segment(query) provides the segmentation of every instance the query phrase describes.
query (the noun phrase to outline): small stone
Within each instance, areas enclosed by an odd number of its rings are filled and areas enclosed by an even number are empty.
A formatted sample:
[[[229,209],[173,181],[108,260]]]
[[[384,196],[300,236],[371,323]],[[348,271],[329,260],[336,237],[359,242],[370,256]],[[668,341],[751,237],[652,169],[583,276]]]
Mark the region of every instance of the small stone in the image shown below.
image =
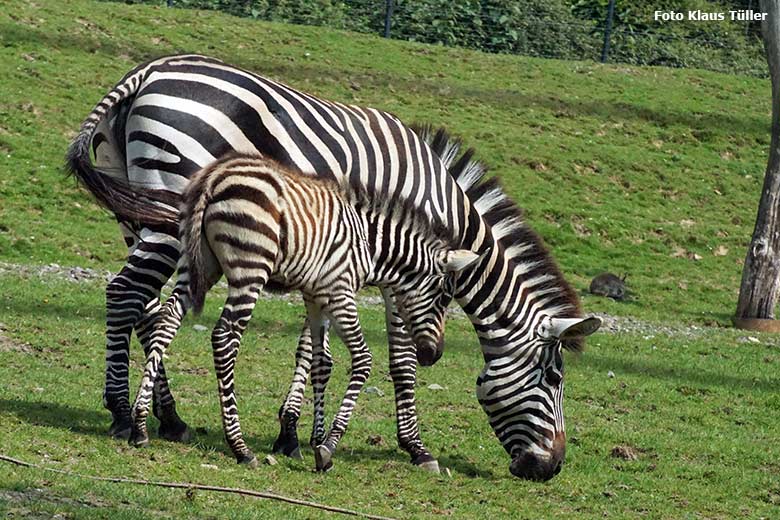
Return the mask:
[[[268,465],[273,466],[278,464],[278,462],[274,456],[270,454],[267,454],[264,459],[264,463]]]
[[[364,393],[371,395],[383,396],[385,394],[382,390],[375,386],[368,386],[370,387],[365,387],[363,390]]]
[[[638,454],[636,449],[630,446],[623,445],[621,446],[615,446],[611,451],[611,457],[618,458],[630,461],[634,461],[638,459]]]
[[[615,378],[615,374],[612,370],[608,371],[607,376],[609,378]]]
[[[212,464],[202,463],[200,466],[205,469],[211,469],[215,470],[218,469],[218,466]]]
[[[206,331],[209,329],[205,326],[200,324],[196,324],[192,326],[194,330],[200,332]]]
[[[381,435],[376,434],[374,435],[369,435],[367,439],[367,443],[370,445],[377,446],[382,445],[384,444],[384,440]]]
[[[760,340],[756,337],[748,336],[750,337],[747,337],[748,342],[755,343],[760,343]]]
[[[426,387],[430,390],[438,391],[439,390],[444,390],[444,387],[438,384],[434,383],[429,385]]]

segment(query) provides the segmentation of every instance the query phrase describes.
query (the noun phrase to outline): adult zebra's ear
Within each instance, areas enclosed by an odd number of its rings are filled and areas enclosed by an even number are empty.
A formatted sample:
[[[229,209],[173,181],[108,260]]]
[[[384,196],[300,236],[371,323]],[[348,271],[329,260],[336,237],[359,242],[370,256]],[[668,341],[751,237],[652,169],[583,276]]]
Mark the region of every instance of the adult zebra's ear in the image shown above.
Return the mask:
[[[540,333],[543,337],[554,338],[565,340],[573,339],[588,336],[596,332],[602,324],[602,319],[596,316],[585,318],[546,318],[541,324],[539,329]]]
[[[469,250],[463,249],[457,250],[449,250],[439,256],[439,264],[444,272],[458,272],[472,264],[480,257],[480,255]]]

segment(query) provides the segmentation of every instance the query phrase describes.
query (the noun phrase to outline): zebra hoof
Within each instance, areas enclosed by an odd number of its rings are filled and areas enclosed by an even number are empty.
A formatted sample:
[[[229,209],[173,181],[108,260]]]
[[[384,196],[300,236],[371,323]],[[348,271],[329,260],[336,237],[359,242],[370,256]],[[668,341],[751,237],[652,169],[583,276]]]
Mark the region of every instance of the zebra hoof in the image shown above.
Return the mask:
[[[325,445],[321,445],[314,449],[316,467],[316,471],[321,472],[327,472],[333,469],[332,453]]]
[[[423,454],[412,460],[412,464],[428,472],[439,474],[440,472],[440,468],[437,460],[433,458],[430,454]]]
[[[440,468],[438,462],[435,460],[432,461],[424,462],[418,465],[418,467],[428,472],[439,474],[440,472]]]
[[[113,438],[123,440],[128,440],[130,437],[132,429],[132,425],[129,416],[125,418],[114,418],[108,431],[108,435]]]
[[[142,431],[132,428],[131,432],[128,438],[128,443],[132,446],[136,447],[141,448],[149,446],[149,439],[148,435],[146,431]]]
[[[251,469],[257,468],[259,464],[258,460],[254,454],[250,452],[237,458],[237,464],[246,466]]]
[[[191,432],[186,423],[179,421],[179,424],[170,425],[166,424],[161,424],[158,430],[158,434],[160,438],[173,442],[186,443],[191,440]]]
[[[290,458],[301,460],[303,458],[298,444],[286,443],[281,442],[278,438],[273,447],[273,453],[281,454]]]
[[[298,459],[302,459],[297,434],[294,430],[289,430],[282,426],[282,429],[279,434],[273,445],[272,451],[277,454],[281,454],[288,457]]]

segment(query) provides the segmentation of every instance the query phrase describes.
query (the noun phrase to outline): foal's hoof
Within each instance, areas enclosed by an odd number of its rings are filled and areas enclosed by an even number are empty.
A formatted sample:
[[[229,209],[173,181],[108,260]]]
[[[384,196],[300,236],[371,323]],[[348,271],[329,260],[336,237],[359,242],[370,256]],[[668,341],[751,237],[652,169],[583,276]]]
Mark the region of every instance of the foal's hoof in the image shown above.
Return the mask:
[[[147,432],[134,428],[132,428],[128,438],[128,443],[132,446],[141,448],[149,446],[149,438]]]
[[[127,417],[114,418],[108,432],[109,436],[117,439],[128,440],[131,434],[132,424],[129,416]]]
[[[252,469],[256,468],[259,464],[258,460],[254,454],[248,451],[248,453],[236,458],[239,465],[244,465]]]
[[[188,427],[187,424],[182,421],[177,421],[179,422],[169,424],[167,423],[161,423],[157,433],[161,438],[173,442],[188,443],[191,439],[191,432]]]
[[[418,458],[412,460],[412,464],[428,472],[439,474],[440,472],[440,468],[438,462],[430,455],[427,454],[416,457]]]
[[[319,445],[314,451],[316,466],[316,471],[321,472],[326,472],[330,471],[333,467],[332,456],[332,452],[324,445]]]

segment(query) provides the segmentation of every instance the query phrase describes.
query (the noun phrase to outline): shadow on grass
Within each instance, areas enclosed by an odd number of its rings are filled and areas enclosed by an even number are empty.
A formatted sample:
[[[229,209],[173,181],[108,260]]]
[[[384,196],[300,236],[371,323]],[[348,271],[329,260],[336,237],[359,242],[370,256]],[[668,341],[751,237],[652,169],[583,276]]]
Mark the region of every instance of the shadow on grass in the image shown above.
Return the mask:
[[[114,442],[107,435],[111,415],[105,410],[77,408],[63,403],[27,401],[15,399],[0,399],[0,413],[11,414],[27,424],[61,429],[82,435],[88,435]],[[390,461],[411,465],[407,454],[396,448],[372,448],[356,446],[337,450],[334,462],[344,461],[353,464],[359,464],[361,460]],[[190,445],[204,452],[219,452],[229,459],[233,457],[224,439],[222,430],[192,426],[194,438]],[[448,455],[439,457],[439,464],[463,475],[487,479],[497,479],[493,472],[479,467],[456,455]],[[262,458],[262,454],[271,452],[275,437],[269,435],[256,436],[244,434],[244,438],[248,445]],[[152,420],[149,425],[153,445],[166,442],[156,436],[156,421]],[[307,461],[313,461],[313,455],[306,441],[302,440],[301,445]],[[312,469],[303,465],[298,470],[307,472]]]

